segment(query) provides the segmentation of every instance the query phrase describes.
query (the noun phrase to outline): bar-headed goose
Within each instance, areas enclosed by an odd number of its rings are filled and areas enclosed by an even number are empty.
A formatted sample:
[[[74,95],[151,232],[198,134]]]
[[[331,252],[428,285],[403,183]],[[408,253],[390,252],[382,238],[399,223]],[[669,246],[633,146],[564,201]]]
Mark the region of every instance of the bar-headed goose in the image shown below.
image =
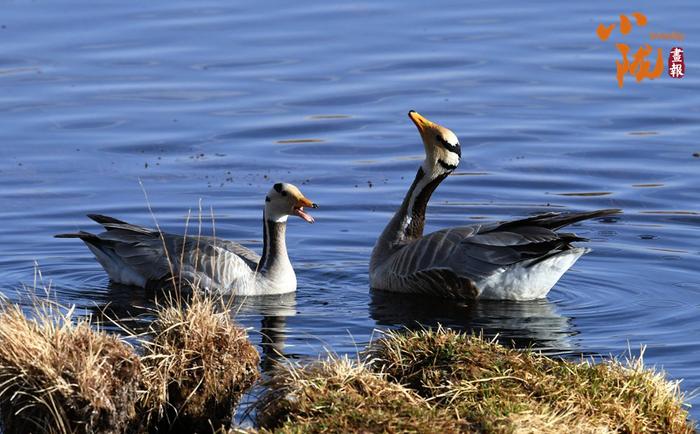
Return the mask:
[[[310,223],[314,222],[313,218],[304,211],[304,207],[318,208],[316,204],[309,200],[294,185],[286,183],[276,183],[266,196],[263,218],[263,251],[261,257],[249,249],[237,243],[212,237],[183,236],[166,233],[130,224],[110,217],[99,215],[89,215],[90,218],[103,225],[106,231],[97,235],[81,231],[77,233],[59,234],[58,238],[80,238],[89,247],[112,280],[119,283],[149,288],[162,286],[178,282],[214,291],[244,295],[265,295],[286,293],[296,291],[296,276],[287,254],[285,235],[288,215],[295,215]]]
[[[461,157],[461,149],[456,135],[451,131],[426,119],[412,110],[408,115],[419,130],[425,149],[426,156],[400,207],[381,234],[373,250],[370,262],[370,282],[373,289],[410,293],[420,293],[452,298],[477,298],[523,300],[543,298],[560,278],[587,249],[575,247],[570,243],[585,240],[571,233],[557,233],[556,229],[584,220],[620,212],[612,209],[578,213],[547,213],[519,220],[455,227],[423,235],[426,206],[434,190],[458,165]]]

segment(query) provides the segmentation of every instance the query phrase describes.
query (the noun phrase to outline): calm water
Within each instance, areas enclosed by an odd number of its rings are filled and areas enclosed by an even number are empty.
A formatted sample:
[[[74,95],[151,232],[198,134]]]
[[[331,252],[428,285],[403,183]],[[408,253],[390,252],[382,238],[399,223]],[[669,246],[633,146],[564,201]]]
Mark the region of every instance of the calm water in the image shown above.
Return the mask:
[[[661,366],[690,393],[700,386],[700,237],[700,165],[698,135],[700,131],[700,14],[694,4],[600,2],[532,7],[511,0],[509,7],[467,5],[463,2],[323,3],[264,2],[257,8],[225,2],[47,2],[4,2],[0,23],[0,201],[0,288],[10,299],[21,301],[34,277],[34,260],[62,302],[93,311],[108,304],[122,316],[137,314],[150,302],[140,290],[113,286],[82,242],[51,238],[56,232],[99,229],[83,215],[95,211],[145,225],[153,225],[138,179],[142,181],[161,227],[182,234],[188,211],[215,209],[216,233],[260,250],[262,198],[274,181],[294,182],[319,205],[315,226],[290,218],[288,242],[300,285],[296,297],[244,301],[239,317],[257,343],[267,342],[290,357],[313,358],[321,351],[353,352],[370,340],[374,329],[422,323],[477,329],[560,354],[619,355],[646,345],[646,363]],[[623,207],[622,217],[585,223],[575,228],[594,249],[565,276],[545,300],[525,303],[459,303],[373,295],[368,290],[367,266],[372,244],[409,186],[423,152],[416,130],[405,114],[412,108],[456,131],[462,142],[464,158],[459,170],[438,189],[429,208],[428,229],[522,216],[541,211]],[[666,76],[637,83],[629,76],[620,90],[615,80],[616,42],[662,47],[664,62],[672,45],[686,49],[687,77],[678,81]],[[638,10],[648,15],[649,25],[602,43],[594,34],[598,22],[615,23],[619,14]],[[684,42],[649,41],[650,32],[683,32]]]

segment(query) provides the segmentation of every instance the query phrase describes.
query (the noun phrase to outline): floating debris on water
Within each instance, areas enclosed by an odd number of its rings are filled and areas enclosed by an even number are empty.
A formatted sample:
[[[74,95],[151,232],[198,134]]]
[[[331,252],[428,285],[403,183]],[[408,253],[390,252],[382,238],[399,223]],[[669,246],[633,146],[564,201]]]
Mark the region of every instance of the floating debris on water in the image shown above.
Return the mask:
[[[287,139],[285,140],[279,140],[275,142],[278,144],[294,144],[313,143],[322,143],[325,141],[321,139]]]

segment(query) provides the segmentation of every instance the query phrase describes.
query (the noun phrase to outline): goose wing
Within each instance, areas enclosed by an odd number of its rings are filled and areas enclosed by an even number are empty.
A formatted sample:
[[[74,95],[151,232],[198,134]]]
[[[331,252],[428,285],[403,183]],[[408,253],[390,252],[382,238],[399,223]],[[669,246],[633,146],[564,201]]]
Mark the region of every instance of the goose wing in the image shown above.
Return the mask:
[[[103,225],[106,231],[98,235],[82,232],[74,234],[61,234],[56,237],[75,237],[80,238],[103,254],[112,264],[112,268],[124,268],[143,278],[146,283],[162,282],[173,274],[191,282],[200,281],[206,286],[227,286],[238,276],[245,276],[255,270],[260,258],[256,253],[235,242],[209,237],[183,236],[165,233],[124,222],[110,217],[98,215],[88,215],[94,220]]]
[[[427,235],[404,246],[390,257],[386,271],[395,278],[410,283],[414,290],[430,293],[434,293],[436,287],[447,287],[449,291],[474,291],[473,284],[485,278],[500,269],[525,260],[533,264],[569,248],[572,242],[586,240],[571,233],[556,232],[557,229],[576,222],[592,218],[605,216],[619,212],[619,210],[603,210],[587,213],[547,213],[519,220],[481,225],[462,226],[438,231]],[[454,296],[461,294],[444,294]]]

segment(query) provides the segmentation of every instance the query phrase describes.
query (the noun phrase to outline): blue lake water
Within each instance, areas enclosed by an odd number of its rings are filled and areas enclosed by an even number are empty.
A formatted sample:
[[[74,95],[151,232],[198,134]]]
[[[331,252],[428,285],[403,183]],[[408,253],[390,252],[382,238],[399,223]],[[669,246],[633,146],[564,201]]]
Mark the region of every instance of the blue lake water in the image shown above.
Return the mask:
[[[288,245],[300,284],[296,296],[244,301],[238,317],[267,355],[275,348],[291,358],[310,359],[323,352],[353,353],[368,342],[376,329],[438,323],[484,333],[563,355],[622,355],[646,345],[645,361],[679,380],[692,405],[700,402],[694,391],[700,387],[700,159],[692,155],[700,151],[700,12],[692,2],[571,2],[468,4],[464,2],[268,2],[252,4],[205,1],[97,2],[5,1],[0,19],[0,288],[10,300],[23,302],[35,279],[34,262],[61,302],[92,313],[107,305],[122,316],[136,315],[151,302],[141,290],[113,286],[82,242],[51,238],[57,232],[100,229],[83,215],[98,212],[143,225],[152,225],[140,179],[162,229],[183,234],[187,214],[203,207],[205,234],[212,231],[209,214],[213,207],[217,235],[260,249],[263,196],[274,181],[292,182],[319,205],[314,226],[294,218],[288,227]],[[489,302],[457,303],[369,293],[367,267],[372,245],[407,190],[423,153],[417,132],[405,114],[412,108],[458,133],[464,151],[461,167],[439,187],[429,206],[427,229],[525,216],[534,212],[623,208],[622,216],[575,226],[594,251],[576,263],[545,300],[522,303]],[[637,81],[628,75],[621,90],[616,81],[617,42],[662,48],[664,62],[672,46],[684,47],[687,77]],[[650,21],[624,37],[616,29],[605,43],[594,34],[598,24],[619,22],[619,14],[642,11]],[[685,41],[650,40],[650,32],[683,32]]]

